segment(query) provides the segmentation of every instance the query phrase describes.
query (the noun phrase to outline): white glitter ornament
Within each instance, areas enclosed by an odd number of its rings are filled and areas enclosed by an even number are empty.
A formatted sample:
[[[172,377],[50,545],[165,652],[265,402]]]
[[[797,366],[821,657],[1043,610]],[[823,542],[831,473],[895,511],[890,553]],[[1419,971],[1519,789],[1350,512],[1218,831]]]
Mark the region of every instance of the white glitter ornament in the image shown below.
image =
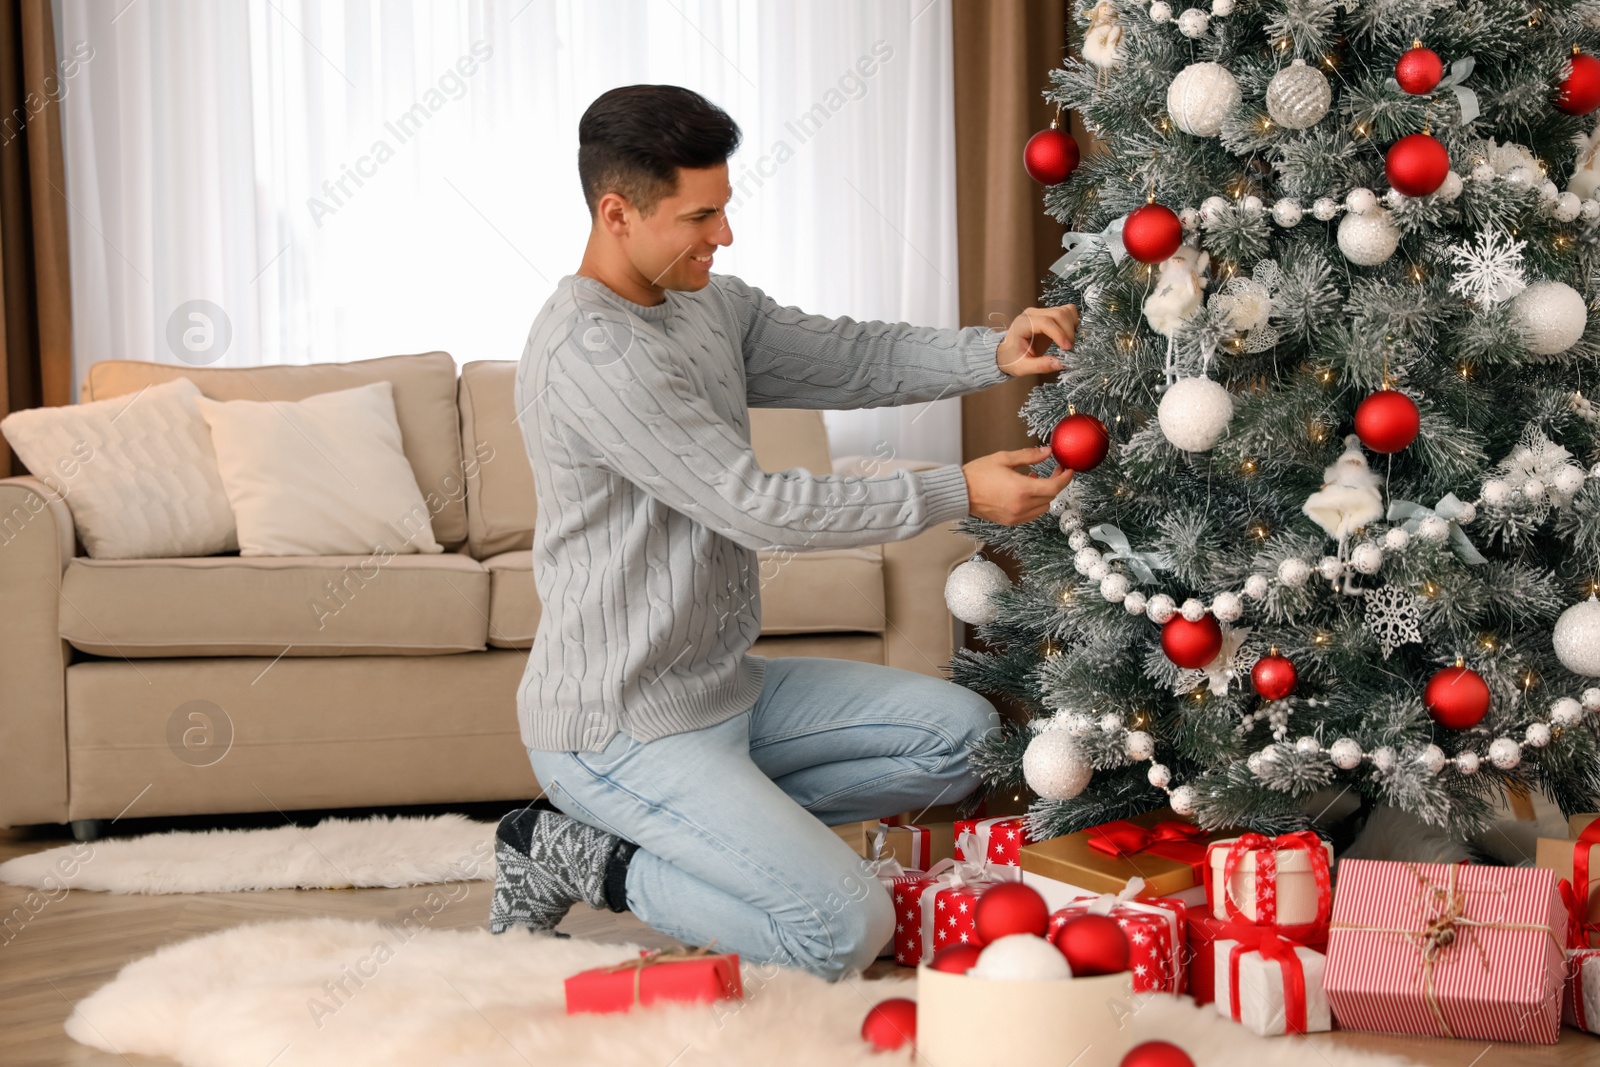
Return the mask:
[[[1257,777],[1261,777],[1264,767],[1264,760],[1261,752],[1250,753],[1246,760],[1247,766],[1251,773]]]
[[[1147,779],[1152,786],[1159,789],[1165,789],[1170,782],[1170,770],[1166,765],[1157,763],[1151,765],[1147,772]]]
[[[1349,211],[1359,214],[1363,214],[1372,210],[1377,206],[1377,197],[1369,188],[1359,187],[1350,191],[1345,198],[1345,206]]]
[[[1459,525],[1466,525],[1471,523],[1476,517],[1476,510],[1475,505],[1470,502],[1462,502],[1454,521]]]
[[[1168,388],[1158,407],[1158,422],[1163,434],[1175,447],[1192,452],[1208,452],[1225,433],[1233,415],[1233,402],[1227,388],[1208,378],[1187,378],[1179,380]]]
[[[1339,738],[1329,748],[1329,757],[1336,767],[1345,770],[1351,770],[1358,766],[1361,762],[1363,755],[1360,745],[1351,738]]]
[[[1310,577],[1311,569],[1303,560],[1295,557],[1290,557],[1283,560],[1278,567],[1278,578],[1283,584],[1292,588],[1302,587]]]
[[[1402,551],[1408,546],[1410,538],[1409,532],[1400,527],[1393,527],[1384,534],[1384,547],[1389,550],[1397,552]]]
[[[1129,759],[1135,761],[1141,761],[1149,759],[1153,756],[1154,748],[1154,741],[1149,733],[1142,731],[1129,731],[1124,741],[1124,750]]]
[[[1240,202],[1241,207],[1249,214],[1255,214],[1260,212],[1263,208],[1263,202],[1258,195],[1251,194],[1244,197]]]
[[[1212,0],[1211,9],[1213,16],[1218,17],[1226,17],[1232,13],[1234,9],[1234,0]]]
[[[1592,688],[1585,689],[1581,696],[1581,703],[1583,708],[1587,711],[1595,711],[1600,710],[1600,688]]]
[[[1124,724],[1122,719],[1118,714],[1108,712],[1098,720],[1098,724],[1100,731],[1107,734],[1116,732],[1122,729]]]
[[[984,625],[992,622],[999,616],[999,607],[992,600],[993,594],[1009,589],[1011,585],[1010,579],[998,565],[990,561],[976,558],[962,563],[951,572],[945,588],[945,598],[948,609],[955,618],[972,625]]]
[[[1531,284],[1513,299],[1511,305],[1513,317],[1522,328],[1525,345],[1529,352],[1541,355],[1552,355],[1565,351],[1582,337],[1587,321],[1587,307],[1581,295],[1566,283],[1546,280]]]
[[[1560,193],[1558,188],[1553,181],[1547,180],[1540,184],[1538,191],[1541,199],[1547,203],[1552,204],[1556,203],[1559,199]]]
[[[1124,608],[1128,613],[1136,616],[1144,613],[1147,605],[1147,598],[1145,594],[1137,590],[1133,590],[1128,593],[1123,601]]]
[[[1557,656],[1563,666],[1574,673],[1591,677],[1600,677],[1600,601],[1593,594],[1588,600],[1577,603],[1566,609],[1558,619],[1552,631],[1552,643]]]
[[[1062,533],[1072,535],[1082,531],[1084,520],[1082,515],[1075,510],[1069,509],[1060,514],[1058,526]]]
[[[1513,739],[1501,737],[1491,742],[1488,752],[1488,758],[1495,767],[1501,770],[1512,770],[1521,762],[1521,746]]]
[[[1007,981],[1046,981],[1072,979],[1073,973],[1065,955],[1050,941],[1032,933],[1015,933],[1002,936],[984,946],[975,964],[966,971],[967,978]]]
[[[1449,526],[1448,521],[1436,515],[1425,517],[1418,526],[1417,535],[1424,540],[1433,543],[1443,543],[1449,536]]]
[[[1100,580],[1099,590],[1103,599],[1111,603],[1122,603],[1128,593],[1130,585],[1129,579],[1125,575],[1118,573],[1113,573],[1105,576]]]
[[[1197,8],[1188,8],[1180,14],[1177,20],[1178,29],[1183,35],[1192,39],[1197,39],[1205,35],[1209,27],[1210,16],[1205,12]]]
[[[1201,204],[1199,211],[1203,222],[1207,225],[1214,225],[1221,220],[1230,208],[1229,202],[1221,196],[1213,195],[1207,197]]]
[[[1198,622],[1205,617],[1206,608],[1203,602],[1196,598],[1187,598],[1180,609],[1181,617],[1190,622]]]
[[[1092,777],[1092,767],[1073,735],[1064,730],[1047,730],[1034,736],[1029,742],[1023,756],[1023,775],[1030,789],[1042,798],[1063,800],[1075,797],[1081,793]]]
[[[1173,16],[1171,6],[1163,0],[1156,0],[1149,9],[1149,16],[1152,22],[1159,24],[1170,22]]]
[[[1165,594],[1157,594],[1149,599],[1145,613],[1149,620],[1158,625],[1163,625],[1171,619],[1176,612],[1176,605],[1172,598]]]
[[[1600,202],[1593,199],[1583,199],[1580,204],[1580,216],[1584,221],[1593,222],[1600,218]]]
[[[1484,483],[1482,491],[1483,500],[1492,505],[1503,505],[1511,499],[1511,487],[1506,481],[1499,479],[1491,479]]]
[[[1383,558],[1383,551],[1375,543],[1361,543],[1351,553],[1351,563],[1359,573],[1370,575],[1375,574],[1381,569]]]
[[[1321,751],[1321,744],[1312,736],[1302,736],[1295,741],[1295,751],[1302,756],[1315,755]]]
[[[1487,163],[1478,163],[1473,168],[1470,175],[1475,181],[1486,182],[1492,180],[1496,175],[1494,168]]]
[[[1099,550],[1091,546],[1078,549],[1074,557],[1074,568],[1080,574],[1087,574],[1090,569],[1103,560]]]
[[[1221,622],[1235,622],[1243,615],[1243,604],[1238,594],[1230,592],[1224,592],[1219,594],[1212,600],[1211,613]]]
[[[1522,494],[1527,500],[1535,502],[1542,502],[1545,496],[1546,488],[1543,482],[1536,478],[1526,481],[1522,488]]]
[[[1399,231],[1393,224],[1388,210],[1376,209],[1361,215],[1347,213],[1340,222],[1337,232],[1337,243],[1342,253],[1353,263],[1364,266],[1373,266],[1385,262],[1396,250],[1399,240]]]
[[[1558,221],[1569,222],[1577,219],[1581,211],[1581,202],[1579,198],[1570,192],[1560,193],[1553,210],[1553,215]]]
[[[1291,228],[1298,224],[1303,216],[1303,210],[1299,202],[1291,198],[1285,198],[1275,201],[1271,208],[1271,212],[1274,222],[1282,228]]]
[[[1392,209],[1397,208],[1406,201],[1406,197],[1393,188],[1386,190],[1382,197],[1382,202],[1388,207]]]
[[[1063,722],[1063,728],[1069,737],[1083,737],[1093,731],[1094,725],[1089,716],[1081,712],[1070,712],[1065,715]]]
[[[1112,573],[1110,565],[1102,560],[1089,568],[1085,575],[1088,579],[1094,582],[1099,582],[1108,577]]]
[[[1442,202],[1449,203],[1457,199],[1463,191],[1464,184],[1461,176],[1453,171],[1449,171],[1436,194]]]
[[[1344,566],[1341,560],[1333,556],[1325,556],[1319,561],[1318,572],[1325,580],[1334,581],[1342,575]]]
[[[1563,496],[1569,499],[1581,489],[1586,476],[1582,469],[1569,464],[1565,464],[1558,468],[1552,476],[1552,483],[1555,490]]]
[[[1396,764],[1396,755],[1393,749],[1387,746],[1381,746],[1373,751],[1370,755],[1372,764],[1379,772],[1387,774],[1393,770]]]
[[[1552,732],[1547,724],[1534,722],[1530,724],[1525,731],[1524,742],[1527,746],[1535,748],[1542,748],[1548,745],[1552,739]]]
[[[1331,101],[1331,88],[1327,79],[1319,70],[1306,64],[1303,59],[1297,58],[1289,66],[1278,71],[1268,83],[1266,94],[1266,106],[1272,121],[1287,129],[1305,129],[1318,123],[1328,112]]]
[[[1457,771],[1464,775],[1474,775],[1480,768],[1480,758],[1475,752],[1465,751],[1457,754],[1454,761]]]
[[[1244,594],[1254,600],[1264,599],[1269,593],[1269,582],[1265,575],[1251,574],[1244,583]]]
[[[1339,204],[1330,197],[1321,197],[1313,202],[1312,211],[1314,217],[1322,221],[1330,221],[1340,212]]]
[[[1092,539],[1086,530],[1076,529],[1069,534],[1068,544],[1075,552],[1092,547]]]
[[[1568,697],[1560,699],[1552,703],[1549,710],[1551,722],[1556,725],[1566,727],[1575,725],[1583,719],[1583,708],[1577,700]]]
[[[1448,761],[1446,754],[1437,745],[1429,744],[1418,753],[1417,760],[1430,774],[1436,775],[1440,773]]]
[[[1167,108],[1174,122],[1180,130],[1196,136],[1211,137],[1220,132],[1224,118],[1241,101],[1241,91],[1233,75],[1223,65],[1213,62],[1192,63],[1181,71],[1170,85],[1167,96]]]
[[[1183,785],[1172,790],[1169,796],[1169,805],[1175,814],[1182,816],[1193,815],[1195,808],[1196,794],[1194,788],[1188,785]]]

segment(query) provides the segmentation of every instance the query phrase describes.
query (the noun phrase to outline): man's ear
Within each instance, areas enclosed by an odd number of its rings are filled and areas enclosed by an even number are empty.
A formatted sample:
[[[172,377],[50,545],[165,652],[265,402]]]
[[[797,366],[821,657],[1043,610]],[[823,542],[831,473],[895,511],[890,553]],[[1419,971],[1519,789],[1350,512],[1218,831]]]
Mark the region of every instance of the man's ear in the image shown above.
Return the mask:
[[[597,223],[615,237],[627,237],[630,226],[630,206],[626,198],[615,192],[606,192],[598,202],[596,214]]]

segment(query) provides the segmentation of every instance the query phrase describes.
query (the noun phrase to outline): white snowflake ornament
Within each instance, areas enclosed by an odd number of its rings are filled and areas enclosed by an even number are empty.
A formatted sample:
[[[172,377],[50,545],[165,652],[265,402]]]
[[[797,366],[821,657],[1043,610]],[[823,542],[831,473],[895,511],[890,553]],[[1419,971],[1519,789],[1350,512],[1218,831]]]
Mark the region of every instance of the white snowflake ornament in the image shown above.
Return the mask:
[[[1528,287],[1523,271],[1523,250],[1526,246],[1526,240],[1514,240],[1504,232],[1493,229],[1479,230],[1475,240],[1451,246],[1447,252],[1457,268],[1449,287],[1450,292],[1486,306],[1494,306],[1517,295]]]
[[[1420,628],[1421,606],[1419,599],[1409,591],[1388,585],[1365,591],[1365,626],[1378,642],[1385,660],[1389,659],[1394,649],[1406,644],[1421,642],[1422,636]]]

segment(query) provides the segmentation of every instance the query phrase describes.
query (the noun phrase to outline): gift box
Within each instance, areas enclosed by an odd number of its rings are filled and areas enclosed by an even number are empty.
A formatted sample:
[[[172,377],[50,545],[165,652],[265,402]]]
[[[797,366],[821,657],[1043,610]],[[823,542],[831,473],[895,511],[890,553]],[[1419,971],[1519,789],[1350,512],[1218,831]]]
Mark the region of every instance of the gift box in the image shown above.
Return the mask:
[[[1214,945],[1214,984],[1217,1010],[1262,1036],[1330,1031],[1332,1013],[1322,984],[1326,961],[1324,954],[1271,933],[1250,943],[1221,938]]]
[[[916,1062],[946,1067],[1115,1067],[1132,1047],[1134,1028],[1129,1024],[1141,1005],[1133,998],[1127,973],[1053,980],[996,980],[942,972],[923,965],[917,975]]]
[[[893,857],[904,869],[927,870],[937,862],[954,857],[954,828],[952,822],[915,824],[909,823],[892,824],[870,820],[865,822],[844,824],[832,827],[835,833],[861,857],[870,860]]]
[[[1331,846],[1309,830],[1271,838],[1251,833],[1209,844],[1205,872],[1207,897],[1215,918],[1269,926],[1325,923],[1332,908]]]
[[[1135,877],[1144,880],[1143,898],[1163,898],[1202,884],[1206,845],[1212,837],[1195,825],[1174,819],[1169,811],[1157,811],[1024,846],[1018,855],[1023,869],[1043,877],[1075,885],[1092,892],[1117,893]]]
[[[1106,896],[1085,896],[1050,915],[1047,936],[1052,942],[1060,928],[1068,922],[1088,913],[1107,914],[1116,921],[1128,938],[1133,992],[1184,992],[1187,977],[1186,904],[1170,899],[1137,900]]]
[[[1020,866],[1020,849],[1031,842],[1024,827],[1025,816],[1000,816],[988,818],[956,820],[953,825],[954,839],[954,858],[968,862],[986,861],[992,864],[1015,867]]]
[[[1562,1001],[1562,1018],[1568,1025],[1594,1033],[1600,1033],[1600,949],[1579,948],[1569,950],[1567,957],[1568,969]]]
[[[1567,915],[1552,872],[1541,869],[1345,860],[1341,864],[1333,911],[1324,984],[1335,1017],[1342,1028],[1500,1041],[1554,1043],[1559,1032],[1562,991],[1567,971],[1566,946]]]
[[[1266,938],[1277,937],[1297,943],[1326,954],[1328,934],[1327,922],[1288,927],[1265,927],[1247,923],[1237,923],[1217,919],[1206,910],[1189,909],[1186,922],[1187,960],[1187,990],[1199,1006],[1216,1000],[1215,983],[1216,968],[1215,951],[1218,942],[1228,940],[1252,944]]]
[[[1576,944],[1588,947],[1600,947],[1600,815],[1581,815],[1570,818],[1571,839],[1539,838],[1536,843],[1535,866],[1555,873],[1557,877],[1570,883],[1572,897],[1567,902],[1574,921]]]
[[[714,954],[704,949],[680,950],[641,952],[639,958],[611,966],[586,970],[565,980],[566,1010],[568,1014],[624,1012],[659,1001],[691,1003],[743,998],[738,954]]]
[[[955,860],[942,860],[925,872],[908,872],[891,880],[890,890],[895,909],[894,959],[901,965],[912,966],[931,960],[937,951],[951,944],[979,944],[975,923],[977,899],[982,890],[998,881],[1009,880],[1002,871],[981,863],[971,864]]]

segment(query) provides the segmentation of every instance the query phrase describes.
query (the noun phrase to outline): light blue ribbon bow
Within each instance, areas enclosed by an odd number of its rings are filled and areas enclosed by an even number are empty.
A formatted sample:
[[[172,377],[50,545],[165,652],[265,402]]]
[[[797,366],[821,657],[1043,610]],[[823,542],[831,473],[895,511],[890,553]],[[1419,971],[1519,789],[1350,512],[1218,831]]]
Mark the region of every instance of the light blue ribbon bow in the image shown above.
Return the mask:
[[[1102,247],[1107,249],[1117,264],[1127,255],[1122,236],[1126,215],[1112,221],[1104,230],[1097,234],[1070,231],[1062,236],[1062,244],[1066,253],[1051,265],[1051,271],[1065,278],[1072,267],[1080,260]]]
[[[1415,534],[1423,521],[1430,517],[1439,517],[1448,523],[1450,541],[1458,556],[1468,565],[1479,565],[1488,561],[1472,544],[1456,520],[1466,511],[1467,506],[1452,493],[1442,498],[1433,510],[1413,502],[1397,499],[1391,500],[1387,515],[1389,521],[1404,521],[1403,529],[1410,534]]]
[[[1461,114],[1460,125],[1465,126],[1476,120],[1480,113],[1480,104],[1476,93],[1462,84],[1475,68],[1475,59],[1471,56],[1452,61],[1448,73],[1440,81],[1435,90],[1449,90],[1456,96]],[[1394,91],[1399,91],[1398,82],[1391,76],[1387,81],[1387,86]]]
[[[1153,569],[1170,569],[1170,560],[1165,554],[1157,552],[1138,552],[1133,550],[1125,534],[1115,525],[1102,524],[1092,527],[1088,532],[1092,538],[1108,546],[1112,550],[1102,558],[1108,561],[1122,560],[1140,584],[1154,583]]]

